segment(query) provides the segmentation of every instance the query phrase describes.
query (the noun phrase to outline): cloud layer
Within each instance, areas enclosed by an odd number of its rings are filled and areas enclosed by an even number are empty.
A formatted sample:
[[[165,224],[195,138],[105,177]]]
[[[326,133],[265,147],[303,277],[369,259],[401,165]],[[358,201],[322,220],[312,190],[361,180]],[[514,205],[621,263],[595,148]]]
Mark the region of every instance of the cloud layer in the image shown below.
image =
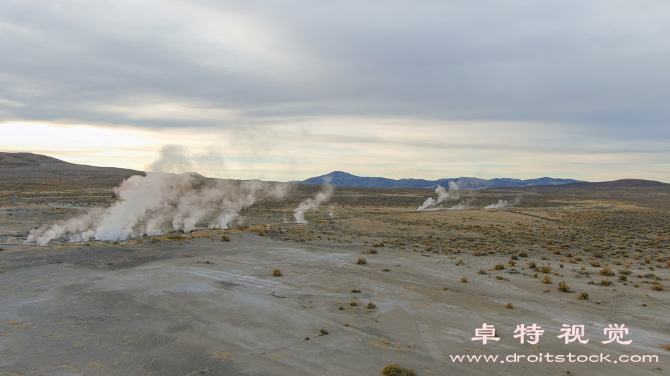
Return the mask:
[[[275,140],[288,139],[299,155],[318,155],[324,150],[339,150],[344,159],[353,158],[361,149],[379,150],[371,164],[384,165],[383,153],[400,145],[413,152],[420,144],[442,156],[461,150],[459,161],[469,160],[470,175],[503,167],[501,175],[513,176],[519,170],[551,174],[553,168],[516,161],[535,151],[538,161],[563,160],[595,153],[613,174],[632,163],[651,177],[662,180],[670,160],[665,145],[670,139],[670,72],[670,3],[659,1],[645,2],[645,6],[625,1],[501,2],[422,1],[418,3],[399,2],[347,1],[329,4],[300,1],[265,2],[247,1],[100,1],[93,5],[75,1],[7,1],[0,3],[0,123],[35,122],[50,124],[74,124],[118,129],[130,127],[148,132],[175,132],[182,130],[217,136],[207,144],[219,147],[225,139],[238,146],[252,144],[253,152],[237,154],[226,148],[225,155],[300,166],[299,176],[312,168],[275,146]],[[391,161],[392,167],[368,170],[369,175],[398,175],[404,167],[400,161]],[[599,174],[603,167],[596,162],[586,169]],[[0,147],[8,150],[21,148],[4,140]],[[446,171],[434,177],[455,176]],[[151,145],[157,154],[162,144]],[[420,160],[429,165],[430,156]]]

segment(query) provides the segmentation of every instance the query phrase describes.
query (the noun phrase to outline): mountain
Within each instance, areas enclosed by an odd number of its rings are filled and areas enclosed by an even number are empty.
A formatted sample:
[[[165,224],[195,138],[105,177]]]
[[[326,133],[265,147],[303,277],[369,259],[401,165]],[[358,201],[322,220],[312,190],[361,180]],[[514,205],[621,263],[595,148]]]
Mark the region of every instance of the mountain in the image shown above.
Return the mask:
[[[11,183],[49,184],[62,183],[80,185],[84,184],[117,185],[123,180],[133,175],[145,175],[142,171],[110,167],[101,167],[70,163],[48,156],[30,153],[14,153],[0,152],[0,181],[4,183]]]
[[[669,188],[670,184],[652,180],[634,179],[620,179],[620,180],[600,182],[580,182],[561,185],[561,188],[585,189],[604,188],[612,188],[616,189],[621,188],[653,188],[662,187]]]
[[[359,187],[388,188],[434,188],[438,185],[448,187],[449,182],[452,181],[458,185],[460,189],[479,189],[488,188],[511,187],[537,186],[544,185],[558,185],[581,182],[573,179],[559,179],[546,177],[535,179],[524,180],[507,178],[483,179],[468,177],[452,178],[448,178],[436,180],[412,179],[392,179],[377,177],[361,177],[340,171],[335,171],[328,174],[296,182],[302,184],[315,184],[319,185],[328,182],[332,185],[338,186]]]

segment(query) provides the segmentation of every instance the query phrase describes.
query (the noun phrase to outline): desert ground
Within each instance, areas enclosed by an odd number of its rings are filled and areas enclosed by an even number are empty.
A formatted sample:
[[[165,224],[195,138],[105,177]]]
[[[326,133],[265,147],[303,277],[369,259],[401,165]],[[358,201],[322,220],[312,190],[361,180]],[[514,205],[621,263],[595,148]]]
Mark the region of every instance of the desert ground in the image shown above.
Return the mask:
[[[434,191],[427,189],[372,189],[336,187],[334,196],[317,210],[306,212],[307,225],[292,221],[296,204],[318,192],[319,186],[297,186],[283,199],[265,199],[243,210],[237,227],[226,230],[199,229],[186,234],[177,232],[116,242],[91,241],[72,243],[57,239],[44,246],[24,243],[30,229],[82,214],[91,208],[109,206],[116,200],[109,186],[53,184],[6,185],[0,193],[0,375],[380,375],[383,368],[392,363],[415,370],[416,375],[661,375],[670,373],[670,188],[632,184],[595,187],[543,187],[460,192],[469,209],[455,210],[415,211]],[[540,326],[544,332],[535,345],[513,337],[519,324]],[[631,344],[606,343],[605,327],[624,324]],[[546,354],[567,356],[564,362],[503,361],[510,355],[536,356]],[[584,343],[560,339],[562,325],[584,325]],[[498,341],[472,341],[482,324],[494,325]],[[602,355],[613,361],[600,363],[569,361],[567,355]],[[496,362],[453,360],[453,355],[498,355]],[[512,200],[523,194],[519,205],[487,210],[482,208],[501,199]],[[613,363],[621,356],[656,356],[658,361]]]

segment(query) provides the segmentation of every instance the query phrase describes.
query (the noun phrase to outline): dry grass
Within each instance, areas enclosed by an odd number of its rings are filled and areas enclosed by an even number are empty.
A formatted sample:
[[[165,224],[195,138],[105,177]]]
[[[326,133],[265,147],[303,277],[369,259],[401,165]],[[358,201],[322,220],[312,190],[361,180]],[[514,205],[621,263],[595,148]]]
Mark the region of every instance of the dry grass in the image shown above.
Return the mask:
[[[615,275],[614,271],[611,268],[606,266],[601,270],[599,272],[600,275],[607,276],[613,276]]]
[[[570,288],[569,287],[566,283],[567,282],[563,281],[558,283],[557,290],[561,292],[570,292]]]
[[[397,364],[391,364],[381,369],[381,374],[384,376],[416,376],[416,372],[413,368],[409,369],[410,368],[403,367]]]

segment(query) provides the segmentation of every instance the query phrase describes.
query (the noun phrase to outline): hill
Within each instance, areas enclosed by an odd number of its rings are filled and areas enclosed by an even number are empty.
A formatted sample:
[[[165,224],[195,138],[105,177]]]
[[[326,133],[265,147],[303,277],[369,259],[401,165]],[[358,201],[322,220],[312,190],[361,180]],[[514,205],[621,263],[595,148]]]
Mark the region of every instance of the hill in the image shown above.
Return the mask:
[[[3,187],[12,184],[48,185],[59,184],[86,185],[117,186],[122,180],[134,175],[144,175],[143,171],[110,167],[101,167],[70,163],[59,159],[43,155],[31,153],[14,153],[0,152],[0,178]]]
[[[570,179],[559,179],[546,177],[535,179],[524,180],[507,178],[483,179],[470,177],[448,178],[435,180],[413,179],[393,179],[378,177],[361,177],[340,171],[335,171],[328,174],[304,180],[296,183],[305,184],[322,184],[326,181],[335,186],[360,187],[381,188],[434,188],[438,185],[448,187],[449,182],[454,182],[462,189],[477,189],[490,188],[513,187],[539,186],[544,185],[559,185],[579,182],[578,180]]]

